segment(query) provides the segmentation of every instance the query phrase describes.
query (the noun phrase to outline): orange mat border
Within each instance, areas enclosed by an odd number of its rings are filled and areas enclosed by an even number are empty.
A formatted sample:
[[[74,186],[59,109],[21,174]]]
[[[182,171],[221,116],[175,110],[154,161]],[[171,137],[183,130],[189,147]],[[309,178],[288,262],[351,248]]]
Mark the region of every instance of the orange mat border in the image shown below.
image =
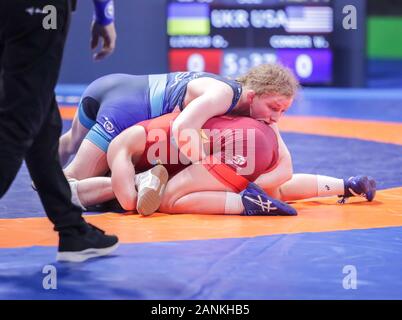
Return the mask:
[[[353,138],[384,143],[389,143],[402,145],[402,123],[392,122],[387,122],[360,120],[320,117],[294,116],[285,116],[279,123],[280,129],[285,132],[290,132],[321,135],[336,137]]]
[[[336,197],[315,199],[298,202],[294,204],[300,214],[296,217],[260,217],[209,215],[178,215],[156,214],[150,217],[141,217],[137,215],[125,215],[110,213],[92,216],[86,216],[86,220],[111,233],[117,234],[122,243],[138,243],[168,241],[197,240],[250,237],[278,234],[290,234],[308,232],[322,232],[344,230],[377,228],[402,226],[402,188],[379,191],[375,201],[370,204],[360,198],[353,198],[349,204],[339,205]],[[0,219],[0,248],[8,248],[38,246],[55,246],[57,242],[57,234],[52,231],[52,226],[46,218],[25,218],[23,219]]]

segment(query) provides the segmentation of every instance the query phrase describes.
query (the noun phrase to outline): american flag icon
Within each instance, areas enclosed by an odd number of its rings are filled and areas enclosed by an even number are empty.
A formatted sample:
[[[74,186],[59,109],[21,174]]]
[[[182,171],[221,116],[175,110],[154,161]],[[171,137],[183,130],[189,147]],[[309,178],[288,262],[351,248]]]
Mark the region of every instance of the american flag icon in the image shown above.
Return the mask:
[[[333,8],[326,6],[316,7],[294,6],[290,6],[286,8],[287,20],[285,27],[286,32],[293,33],[329,33],[333,31]]]

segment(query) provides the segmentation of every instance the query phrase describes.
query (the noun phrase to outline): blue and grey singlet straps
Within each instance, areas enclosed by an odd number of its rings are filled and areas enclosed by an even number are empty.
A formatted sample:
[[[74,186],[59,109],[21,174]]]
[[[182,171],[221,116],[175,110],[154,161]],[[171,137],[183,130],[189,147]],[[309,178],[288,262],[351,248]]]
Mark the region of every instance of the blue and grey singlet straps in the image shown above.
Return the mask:
[[[157,74],[148,76],[149,86],[149,98],[150,110],[151,118],[154,118],[164,114],[172,112],[174,108],[168,108],[164,101],[168,78],[168,74]]]
[[[177,72],[173,73],[154,75],[149,75],[149,95],[151,118],[172,112],[177,105],[183,110],[184,99],[186,94],[188,83],[192,80],[203,77],[208,77],[216,79],[229,85],[232,89],[234,94],[231,105],[229,107],[227,113],[231,111],[235,106],[240,98],[242,91],[242,85],[236,81],[225,78],[221,76],[205,72]]]

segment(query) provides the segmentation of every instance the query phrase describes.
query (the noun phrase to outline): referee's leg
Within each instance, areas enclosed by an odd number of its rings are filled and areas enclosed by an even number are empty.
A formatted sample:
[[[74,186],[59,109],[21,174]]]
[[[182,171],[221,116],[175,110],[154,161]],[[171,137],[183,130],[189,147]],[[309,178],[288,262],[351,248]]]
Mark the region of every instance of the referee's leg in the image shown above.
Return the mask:
[[[71,203],[71,190],[62,170],[59,160],[58,151],[58,143],[62,125],[60,115],[56,101],[53,99],[50,112],[48,116],[45,120],[39,133],[27,153],[25,158],[29,171],[37,189],[42,203],[49,218],[55,226],[55,230],[60,231],[64,229],[81,225],[85,223],[82,217],[82,210]]]
[[[65,40],[67,35],[70,12],[69,0],[55,0],[51,2],[56,11],[56,29],[44,29],[43,22],[46,15],[40,10],[50,3],[46,0],[0,0],[0,6],[4,16],[1,16],[0,33],[1,58],[0,91],[0,176],[1,185],[0,196],[6,192],[25,158],[31,175],[37,187],[46,212],[58,231],[71,226],[78,226],[85,223],[81,216],[82,210],[71,203],[71,192],[58,161],[57,153],[58,141],[61,131],[61,121],[54,95],[54,88],[56,84],[63,54]],[[8,12],[6,17],[3,12]]]
[[[1,195],[6,191],[21,165],[22,159],[25,157],[30,174],[35,183],[46,212],[59,234],[58,260],[79,262],[91,258],[108,254],[117,248],[118,240],[116,236],[105,235],[103,231],[85,222],[81,216],[82,210],[71,203],[71,191],[58,159],[58,141],[61,131],[61,119],[55,99],[54,90],[59,73],[68,26],[70,13],[69,0],[52,0],[51,4],[57,11],[57,20],[56,29],[47,30],[43,25],[44,15],[42,9],[49,4],[49,0],[0,0],[0,45],[1,49],[0,66],[0,181],[5,181],[1,186]]]
[[[6,95],[4,83],[4,72],[2,66],[2,59],[5,45],[3,40],[4,22],[2,15],[2,4],[0,1],[0,200],[7,191],[15,178],[24,158],[24,153],[23,149],[28,149],[18,142],[17,134],[14,134],[12,126],[9,121],[6,121],[9,111],[6,100]],[[29,142],[26,143],[28,146]]]

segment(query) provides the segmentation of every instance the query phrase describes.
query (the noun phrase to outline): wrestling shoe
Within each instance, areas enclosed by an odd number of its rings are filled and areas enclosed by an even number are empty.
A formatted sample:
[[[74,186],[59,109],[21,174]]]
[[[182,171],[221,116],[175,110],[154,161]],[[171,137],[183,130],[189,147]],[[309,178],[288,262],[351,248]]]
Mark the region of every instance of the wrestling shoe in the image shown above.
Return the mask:
[[[59,246],[56,261],[75,262],[82,262],[88,259],[107,255],[114,251],[118,246],[118,238],[113,235],[105,235],[104,231],[90,224],[87,223],[82,226],[75,228],[70,228],[59,232]]]
[[[138,192],[137,201],[137,212],[142,215],[146,216],[150,215],[156,211],[159,207],[161,203],[164,190],[166,186],[169,177],[168,173],[166,169],[163,165],[156,165],[151,169],[145,172],[136,175],[135,180]]]
[[[348,179],[344,179],[344,186],[345,190],[341,200],[339,200],[339,203],[345,203],[349,197],[356,196],[365,197],[370,203],[374,199],[376,192],[376,184],[375,180],[371,177],[365,176],[353,176]]]
[[[297,211],[292,207],[284,202],[270,197],[259,187],[254,183],[250,182],[245,190],[240,193],[242,198],[242,202],[245,210],[241,215],[255,216],[259,215],[266,216],[293,216],[297,215]]]

